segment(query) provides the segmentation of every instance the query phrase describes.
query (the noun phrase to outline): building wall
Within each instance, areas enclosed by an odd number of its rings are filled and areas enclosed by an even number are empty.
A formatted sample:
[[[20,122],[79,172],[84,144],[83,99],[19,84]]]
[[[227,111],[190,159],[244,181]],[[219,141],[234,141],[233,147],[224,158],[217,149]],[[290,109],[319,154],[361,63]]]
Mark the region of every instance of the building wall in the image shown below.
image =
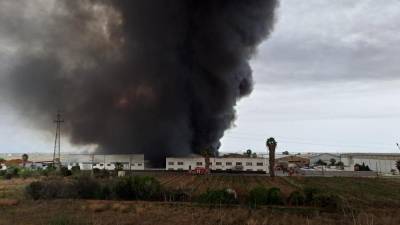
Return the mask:
[[[212,157],[210,160],[210,170],[222,170],[220,171],[232,170],[255,171],[261,171],[268,172],[268,159],[264,158],[249,158],[245,157],[241,158],[216,158]],[[166,158],[166,170],[186,170],[193,169],[197,167],[205,167],[205,159],[202,157],[191,157],[186,158],[182,157],[183,158]]]
[[[166,170],[188,170],[193,169],[197,167],[205,167],[205,159],[202,157],[188,157],[186,158],[182,157],[180,158],[166,158]]]
[[[354,166],[357,164],[363,165],[362,164],[368,165],[370,169],[376,172],[383,173],[390,173],[392,169],[397,170],[396,165],[396,161],[400,159],[400,157],[397,159],[397,156],[390,157],[386,156],[376,155],[343,155],[342,158],[342,162],[344,163],[346,171],[347,170],[354,171]]]
[[[62,160],[62,164],[68,166],[69,169],[76,165],[80,166],[80,170],[91,170],[95,168],[99,169],[114,170],[116,163],[121,163],[124,170],[145,170],[144,159],[144,155],[137,154],[111,155],[88,155],[65,155],[61,158]]]

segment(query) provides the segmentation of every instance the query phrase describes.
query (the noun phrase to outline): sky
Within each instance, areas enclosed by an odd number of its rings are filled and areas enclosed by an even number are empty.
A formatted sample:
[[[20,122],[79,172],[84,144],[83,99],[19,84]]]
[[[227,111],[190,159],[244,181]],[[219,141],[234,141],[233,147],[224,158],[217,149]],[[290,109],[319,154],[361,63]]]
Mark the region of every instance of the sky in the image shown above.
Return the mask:
[[[398,60],[400,53],[400,0],[342,0],[332,1],[310,0],[286,0],[281,2],[277,15],[275,29],[270,38],[261,45],[251,62],[255,83],[254,91],[250,96],[242,99],[237,106],[237,119],[233,128],[225,132],[221,148],[221,152],[240,152],[249,149],[258,152],[266,152],[265,141],[268,137],[274,137],[278,142],[278,151],[303,152],[400,152],[395,143],[400,141],[400,66]],[[52,152],[55,134],[49,132],[38,132],[31,122],[18,115],[7,103],[8,99],[0,97],[0,152]],[[8,57],[14,50],[9,43],[2,41],[0,32],[0,72],[6,70],[9,64]],[[62,140],[64,151],[78,151],[88,148],[69,145],[67,139]]]

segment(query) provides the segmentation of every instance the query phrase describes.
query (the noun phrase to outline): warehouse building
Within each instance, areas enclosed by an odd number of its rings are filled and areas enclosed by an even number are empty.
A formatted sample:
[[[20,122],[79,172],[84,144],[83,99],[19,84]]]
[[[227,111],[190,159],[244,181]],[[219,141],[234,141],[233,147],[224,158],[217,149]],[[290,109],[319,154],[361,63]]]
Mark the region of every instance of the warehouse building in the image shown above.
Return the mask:
[[[257,158],[247,157],[210,157],[210,169],[214,171],[237,171],[268,172],[268,159],[256,157]],[[189,171],[199,167],[205,168],[205,158],[201,156],[195,155],[185,157],[166,157],[166,170],[178,170]]]
[[[357,169],[356,164],[361,165],[363,164],[369,167],[373,171],[380,173],[388,174],[393,172],[391,171],[397,171],[396,165],[396,161],[400,160],[400,154],[392,153],[347,153],[345,154],[341,154],[341,160],[344,164],[345,170],[353,171]]]
[[[120,164],[124,170],[144,170],[145,166],[144,155],[142,154],[69,154],[67,155],[62,155],[61,160],[62,164],[70,169],[74,166],[79,166],[81,170],[91,170],[96,168],[99,169],[114,170],[117,164]]]

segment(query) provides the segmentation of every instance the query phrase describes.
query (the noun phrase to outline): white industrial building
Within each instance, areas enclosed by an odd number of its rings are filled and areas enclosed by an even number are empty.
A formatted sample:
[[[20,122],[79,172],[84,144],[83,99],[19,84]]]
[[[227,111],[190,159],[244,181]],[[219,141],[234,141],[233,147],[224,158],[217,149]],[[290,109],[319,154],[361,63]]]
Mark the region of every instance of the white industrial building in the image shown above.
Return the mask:
[[[249,171],[268,172],[268,159],[266,158],[236,157],[210,157],[210,169],[216,171]],[[195,169],[197,167],[205,167],[205,158],[201,156],[191,156],[187,157],[166,157],[166,170],[183,170],[187,171]]]
[[[96,168],[99,169],[114,170],[117,163],[121,164],[124,170],[144,170],[145,167],[144,156],[143,154],[102,154],[104,155],[98,154],[70,154],[66,155],[62,155],[61,160],[62,164],[70,169],[74,166],[79,166],[81,170],[91,170]]]
[[[354,168],[356,164],[362,165],[363,163],[369,167],[373,171],[380,173],[391,173],[392,170],[397,171],[396,165],[396,161],[400,160],[400,154],[390,153],[347,153],[345,154],[341,154],[341,160],[344,164],[346,170],[354,171]]]

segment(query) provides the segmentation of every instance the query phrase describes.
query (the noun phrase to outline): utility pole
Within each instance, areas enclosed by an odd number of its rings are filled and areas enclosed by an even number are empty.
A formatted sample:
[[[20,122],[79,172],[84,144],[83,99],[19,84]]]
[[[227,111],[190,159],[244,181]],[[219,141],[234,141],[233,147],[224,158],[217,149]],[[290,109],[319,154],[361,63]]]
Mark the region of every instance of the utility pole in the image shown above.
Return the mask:
[[[60,168],[61,166],[60,156],[61,154],[61,123],[64,123],[64,121],[61,116],[61,112],[59,111],[58,111],[56,116],[56,120],[54,120],[54,123],[56,123],[56,130],[54,146],[53,159],[53,166]]]

